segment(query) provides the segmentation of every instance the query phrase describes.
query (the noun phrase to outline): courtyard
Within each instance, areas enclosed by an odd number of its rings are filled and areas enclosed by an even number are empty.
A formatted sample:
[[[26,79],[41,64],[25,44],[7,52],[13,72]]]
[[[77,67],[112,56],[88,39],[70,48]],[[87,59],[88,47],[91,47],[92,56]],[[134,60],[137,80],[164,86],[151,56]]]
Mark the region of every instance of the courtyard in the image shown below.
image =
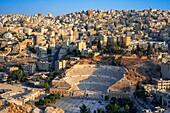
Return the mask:
[[[95,110],[97,111],[98,108],[100,108],[104,109],[105,107],[109,102],[107,101],[101,100],[85,99],[69,98],[64,98],[56,101],[56,105],[61,108],[66,112],[64,113],[78,113],[80,112],[80,108],[84,103],[87,107],[88,109],[89,107],[92,112]]]

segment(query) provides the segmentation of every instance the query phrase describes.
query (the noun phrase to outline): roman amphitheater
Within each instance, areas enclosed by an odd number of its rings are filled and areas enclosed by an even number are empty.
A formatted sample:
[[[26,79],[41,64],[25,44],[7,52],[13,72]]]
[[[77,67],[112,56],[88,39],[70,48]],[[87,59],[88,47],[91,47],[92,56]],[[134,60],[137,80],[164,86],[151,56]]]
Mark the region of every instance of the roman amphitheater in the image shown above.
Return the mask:
[[[94,65],[80,65],[78,64],[67,70],[63,73],[63,78],[55,78],[52,82],[53,87],[51,89],[50,87],[50,92],[53,93],[58,93],[64,96],[75,97],[86,97],[103,98],[105,94],[110,95],[116,94],[120,97],[119,90],[130,85],[130,82],[126,79],[125,74],[126,71],[125,68],[121,67],[114,66]],[[112,93],[115,92],[117,93]]]

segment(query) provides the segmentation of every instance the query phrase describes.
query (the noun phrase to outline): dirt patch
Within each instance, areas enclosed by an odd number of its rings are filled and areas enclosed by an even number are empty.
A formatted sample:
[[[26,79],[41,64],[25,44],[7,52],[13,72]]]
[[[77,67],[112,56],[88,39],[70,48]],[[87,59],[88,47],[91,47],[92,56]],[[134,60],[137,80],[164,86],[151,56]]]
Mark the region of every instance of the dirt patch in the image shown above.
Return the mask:
[[[151,78],[159,78],[161,76],[160,71],[160,64],[159,64],[155,62],[150,61],[147,59],[131,58],[121,58],[118,60],[120,65],[126,67],[127,71],[126,75],[127,79],[131,81],[132,84],[136,84],[139,81],[144,81],[148,82]]]

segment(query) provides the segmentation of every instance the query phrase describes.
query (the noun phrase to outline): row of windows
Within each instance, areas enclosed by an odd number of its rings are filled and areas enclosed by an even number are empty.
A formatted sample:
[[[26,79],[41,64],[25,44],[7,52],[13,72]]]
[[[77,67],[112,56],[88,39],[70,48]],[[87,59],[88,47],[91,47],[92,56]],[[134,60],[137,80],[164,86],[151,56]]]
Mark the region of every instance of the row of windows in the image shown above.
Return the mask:
[[[59,91],[51,90],[51,93],[56,93],[63,94],[67,94],[67,91]]]
[[[170,81],[165,81],[163,82],[158,82],[158,84],[160,84],[169,83],[170,85]]]
[[[166,85],[166,84],[162,85],[158,85],[158,87],[165,86],[170,86],[170,84]]]

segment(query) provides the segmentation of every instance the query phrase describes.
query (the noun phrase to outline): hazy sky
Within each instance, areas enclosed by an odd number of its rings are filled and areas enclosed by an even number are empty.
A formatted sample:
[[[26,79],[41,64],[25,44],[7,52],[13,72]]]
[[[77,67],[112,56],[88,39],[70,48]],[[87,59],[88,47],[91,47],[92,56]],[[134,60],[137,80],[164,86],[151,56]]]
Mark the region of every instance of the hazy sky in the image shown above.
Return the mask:
[[[108,9],[106,10],[113,9],[119,10],[126,9],[136,9],[140,10],[147,9],[150,7],[158,9],[169,10],[170,10],[170,0],[0,0],[0,14],[22,14],[31,15],[39,13],[48,14],[46,13],[51,13],[54,15],[66,14],[68,13],[85,10],[90,9]]]

